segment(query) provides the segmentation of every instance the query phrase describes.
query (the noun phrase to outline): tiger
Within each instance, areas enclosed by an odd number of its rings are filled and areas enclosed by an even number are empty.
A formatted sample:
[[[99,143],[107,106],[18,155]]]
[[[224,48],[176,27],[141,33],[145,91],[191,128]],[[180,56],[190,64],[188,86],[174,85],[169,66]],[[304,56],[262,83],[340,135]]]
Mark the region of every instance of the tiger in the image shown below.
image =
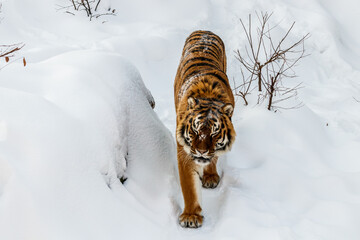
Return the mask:
[[[236,134],[231,120],[235,104],[233,94],[226,73],[226,63],[225,46],[220,37],[209,31],[198,30],[194,32],[186,39],[174,83],[174,98],[176,114],[176,134],[178,169],[184,204],[184,209],[179,218],[179,223],[182,227],[191,228],[197,228],[202,226],[203,222],[201,203],[201,185],[205,188],[216,188],[220,181],[220,177],[217,172],[216,166],[219,156],[230,150],[235,138]]]

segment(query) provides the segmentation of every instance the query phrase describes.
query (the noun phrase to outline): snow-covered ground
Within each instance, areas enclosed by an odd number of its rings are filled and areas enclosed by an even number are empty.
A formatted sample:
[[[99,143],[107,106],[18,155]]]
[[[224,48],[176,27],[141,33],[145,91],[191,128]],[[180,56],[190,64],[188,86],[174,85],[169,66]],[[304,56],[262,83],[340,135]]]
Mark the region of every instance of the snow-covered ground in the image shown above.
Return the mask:
[[[28,64],[24,68],[21,61],[15,61],[0,70],[0,239],[245,239],[347,239],[360,239],[360,103],[353,98],[360,100],[360,29],[356,27],[356,18],[360,3],[354,0],[338,1],[312,0],[296,1],[276,0],[272,1],[258,0],[187,0],[177,1],[155,0],[102,0],[100,8],[105,10],[109,6],[116,10],[118,16],[105,16],[90,22],[83,13],[74,16],[57,9],[70,3],[66,0],[3,0],[0,16],[0,44],[22,42],[26,44],[16,57],[25,57]],[[229,79],[239,80],[239,64],[234,56],[234,50],[243,48],[246,42],[239,20],[256,11],[274,12],[271,23],[279,24],[280,35],[296,20],[296,24],[290,37],[295,40],[310,31],[311,36],[306,42],[306,49],[311,55],[302,60],[296,70],[298,78],[291,81],[304,83],[297,100],[305,103],[301,109],[270,112],[253,101],[245,108],[241,99],[237,99],[233,121],[237,131],[237,139],[231,151],[219,161],[222,179],[217,189],[203,191],[203,212],[205,219],[202,229],[182,229],[176,222],[183,206],[176,168],[175,129],[175,113],[173,101],[173,82],[185,38],[194,30],[201,29],[211,30],[224,40],[227,50]],[[122,176],[128,177],[123,186],[117,178]],[[153,96],[157,105],[153,111],[150,105]]]

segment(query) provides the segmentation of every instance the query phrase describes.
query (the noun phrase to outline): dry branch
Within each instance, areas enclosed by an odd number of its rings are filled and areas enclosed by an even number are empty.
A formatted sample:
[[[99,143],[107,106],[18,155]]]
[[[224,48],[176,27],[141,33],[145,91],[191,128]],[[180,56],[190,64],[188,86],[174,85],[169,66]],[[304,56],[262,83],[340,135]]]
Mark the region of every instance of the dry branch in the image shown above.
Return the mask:
[[[20,43],[16,44],[4,45],[0,45],[0,59],[3,58],[5,59],[6,65],[2,67],[0,67],[0,70],[4,67],[8,65],[10,63],[10,59],[14,57],[16,52],[17,52],[22,49],[25,45],[26,44]],[[24,66],[26,66],[26,62],[25,58],[23,58],[23,62]]]
[[[15,52],[18,51],[24,47],[24,44],[22,43],[18,43],[20,44],[4,45],[0,45],[0,58],[5,57],[3,58],[8,58],[12,57]]]

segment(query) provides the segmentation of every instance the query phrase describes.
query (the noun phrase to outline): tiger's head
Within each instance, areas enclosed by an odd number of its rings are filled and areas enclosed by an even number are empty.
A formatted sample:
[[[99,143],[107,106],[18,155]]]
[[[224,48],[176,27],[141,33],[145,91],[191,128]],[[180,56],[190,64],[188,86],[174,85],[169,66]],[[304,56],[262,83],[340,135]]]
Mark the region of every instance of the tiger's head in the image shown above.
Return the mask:
[[[231,121],[233,110],[233,104],[225,104],[220,101],[205,99],[196,99],[192,97],[189,97],[187,103],[188,104],[187,109],[180,119],[176,133],[176,137],[178,142],[183,148],[185,152],[191,156],[196,163],[201,164],[209,164],[213,157],[218,156],[230,150],[235,138],[236,134]]]

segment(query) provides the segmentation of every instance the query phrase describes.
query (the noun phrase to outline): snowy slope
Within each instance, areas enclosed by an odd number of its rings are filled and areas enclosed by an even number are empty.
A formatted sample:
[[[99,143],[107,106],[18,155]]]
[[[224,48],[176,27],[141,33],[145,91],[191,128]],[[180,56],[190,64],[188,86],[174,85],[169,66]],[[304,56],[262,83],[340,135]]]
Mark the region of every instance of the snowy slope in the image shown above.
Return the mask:
[[[56,9],[69,3],[65,0],[4,0],[0,25],[1,43],[25,42],[25,46],[18,56],[26,56],[28,64],[24,69],[19,60],[0,70],[0,239],[265,239],[360,239],[360,207],[360,119],[359,104],[354,98],[360,99],[360,77],[359,60],[360,30],[353,26],[359,3],[354,0],[341,1],[309,0],[298,2],[282,0],[267,1],[205,0],[191,1],[139,0],[125,1],[103,0],[100,8],[105,9],[109,6],[116,9],[117,16],[105,16],[91,22],[82,14],[73,16]],[[227,49],[229,79],[239,80],[239,69],[233,51],[243,48],[246,40],[238,20],[256,11],[274,12],[272,23],[279,25],[281,35],[294,20],[296,24],[290,37],[295,40],[310,31],[311,37],[306,43],[306,49],[311,55],[303,60],[296,69],[298,78],[291,81],[304,83],[297,100],[304,102],[304,107],[292,111],[270,112],[252,102],[246,108],[238,98],[233,120],[237,133],[237,139],[231,152],[219,161],[222,178],[218,189],[203,191],[204,226],[196,230],[182,229],[177,222],[183,203],[177,177],[174,133],[175,125],[175,113],[173,101],[173,81],[185,38],[195,29],[208,29],[221,36]],[[116,177],[125,174],[128,179],[123,186]],[[157,104],[153,111],[150,106],[151,93]]]

